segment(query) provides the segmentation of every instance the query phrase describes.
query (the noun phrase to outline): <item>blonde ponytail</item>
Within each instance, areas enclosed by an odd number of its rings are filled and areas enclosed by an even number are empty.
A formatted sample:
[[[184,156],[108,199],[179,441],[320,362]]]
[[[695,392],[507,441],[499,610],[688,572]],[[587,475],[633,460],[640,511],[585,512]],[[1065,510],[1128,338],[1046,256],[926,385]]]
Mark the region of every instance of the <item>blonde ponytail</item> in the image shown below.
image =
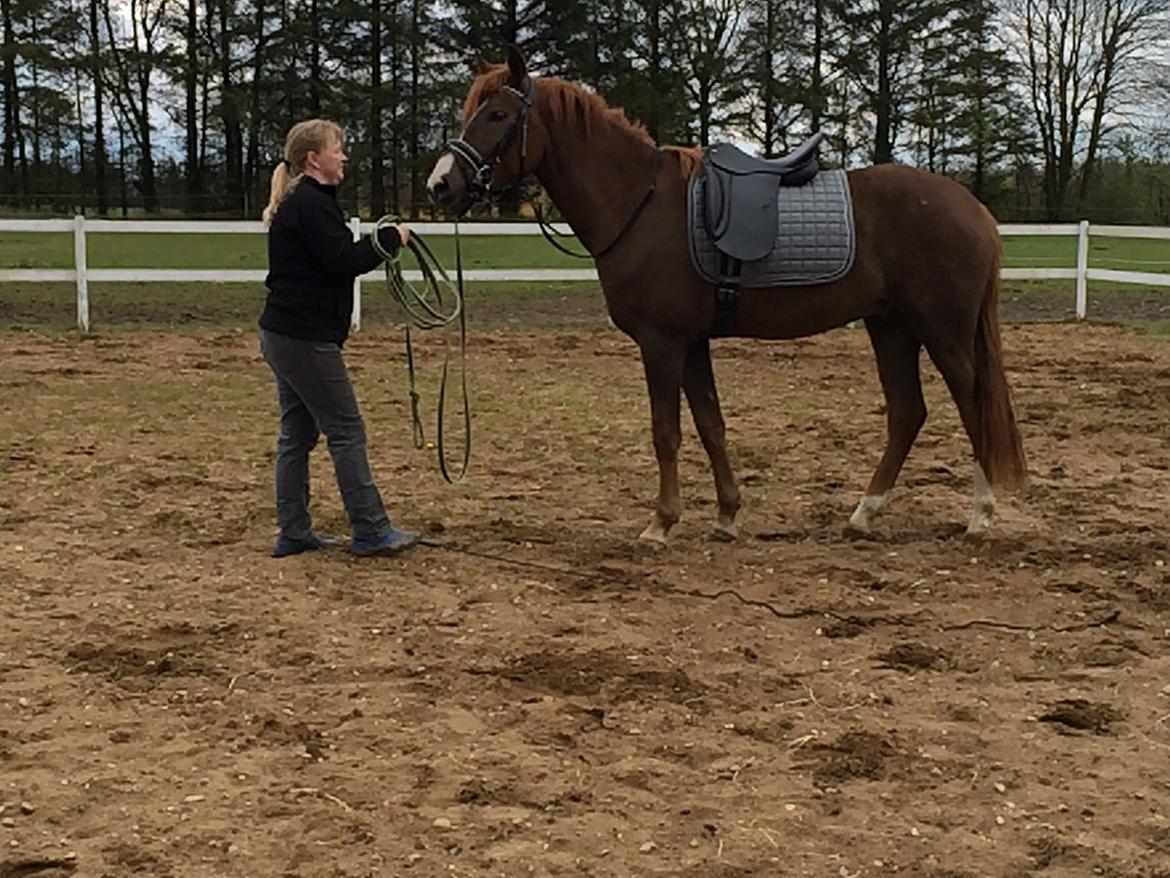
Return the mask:
[[[290,174],[288,165],[284,160],[276,165],[272,174],[270,186],[270,199],[262,214],[262,220],[266,226],[270,224],[275,212],[289,192],[299,180],[301,175],[294,177]]]
[[[289,131],[286,137],[283,160],[273,169],[270,185],[270,198],[262,213],[262,222],[269,224],[283,200],[296,185],[304,174],[304,167],[309,152],[323,152],[333,138],[343,140],[343,130],[333,121],[322,119],[310,119],[295,124]]]

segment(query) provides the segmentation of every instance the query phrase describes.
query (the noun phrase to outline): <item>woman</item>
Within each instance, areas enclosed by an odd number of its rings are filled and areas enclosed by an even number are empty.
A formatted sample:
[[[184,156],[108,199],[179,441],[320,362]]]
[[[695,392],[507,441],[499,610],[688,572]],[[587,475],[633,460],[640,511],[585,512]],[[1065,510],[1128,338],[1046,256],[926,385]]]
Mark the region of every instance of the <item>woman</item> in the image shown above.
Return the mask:
[[[276,505],[280,533],[271,554],[281,558],[338,544],[313,533],[309,511],[309,453],[324,432],[352,532],[351,552],[361,555],[395,554],[416,544],[420,535],[392,527],[368,464],[364,424],[341,352],[351,324],[354,278],[375,268],[383,260],[368,237],[355,243],[335,194],[344,177],[347,159],[340,126],[321,118],[296,123],[286,137],[283,161],[273,170],[270,200],[262,215],[268,230],[267,302],[259,321],[261,352],[275,375],[280,413],[280,428],[276,461]],[[385,252],[393,253],[410,240],[407,225],[383,227],[378,240]]]

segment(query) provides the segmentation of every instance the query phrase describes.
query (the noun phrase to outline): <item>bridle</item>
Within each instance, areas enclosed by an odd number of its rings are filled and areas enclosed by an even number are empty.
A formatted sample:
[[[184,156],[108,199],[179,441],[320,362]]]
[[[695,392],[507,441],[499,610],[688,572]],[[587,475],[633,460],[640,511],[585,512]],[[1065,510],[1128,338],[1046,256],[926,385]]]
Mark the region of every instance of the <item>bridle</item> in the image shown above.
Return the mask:
[[[471,172],[468,176],[468,193],[475,202],[487,201],[491,194],[491,181],[493,172],[519,134],[521,141],[521,176],[523,176],[527,150],[529,112],[533,104],[534,84],[532,76],[526,76],[524,83],[524,92],[506,84],[501,91],[514,97],[521,103],[520,113],[509,128],[487,155],[482,155],[462,138],[448,140],[444,147],[456,160],[464,163]]]
[[[493,172],[519,134],[521,139],[520,152],[520,177],[524,178],[527,153],[529,114],[533,104],[534,78],[526,75],[521,90],[508,85],[503,86],[501,91],[514,97],[520,102],[520,112],[504,135],[486,155],[482,155],[462,138],[448,140],[443,147],[467,169],[467,192],[473,203],[481,204],[490,200]],[[662,155],[661,147],[656,146],[651,168],[648,188],[621,228],[608,244],[596,252],[578,253],[564,247],[553,237],[572,237],[562,235],[545,218],[538,205],[534,204],[537,221],[546,239],[558,249],[571,256],[584,259],[597,259],[611,251],[634,223],[654,194]]]

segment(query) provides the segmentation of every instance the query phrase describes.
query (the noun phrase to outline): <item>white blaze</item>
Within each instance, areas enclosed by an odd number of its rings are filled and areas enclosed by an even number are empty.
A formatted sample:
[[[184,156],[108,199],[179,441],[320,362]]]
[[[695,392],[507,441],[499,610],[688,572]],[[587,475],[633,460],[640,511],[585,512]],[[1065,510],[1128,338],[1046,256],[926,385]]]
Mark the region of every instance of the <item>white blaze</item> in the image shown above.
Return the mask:
[[[428,191],[433,192],[438,184],[449,174],[454,167],[455,159],[450,153],[444,153],[438,160],[428,179],[427,184]]]

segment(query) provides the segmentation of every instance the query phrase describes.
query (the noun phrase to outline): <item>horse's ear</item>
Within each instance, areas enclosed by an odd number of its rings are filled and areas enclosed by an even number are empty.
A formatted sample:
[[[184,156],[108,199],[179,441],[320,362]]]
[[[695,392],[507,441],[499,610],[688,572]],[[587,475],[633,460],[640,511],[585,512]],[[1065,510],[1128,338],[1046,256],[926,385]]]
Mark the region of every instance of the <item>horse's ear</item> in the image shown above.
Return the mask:
[[[475,75],[482,75],[489,71],[491,66],[488,62],[484,60],[482,56],[477,53],[471,64],[472,70]]]
[[[514,44],[509,44],[507,48],[507,63],[510,75],[510,84],[516,88],[520,88],[527,76],[527,68],[525,59],[519,48]]]

